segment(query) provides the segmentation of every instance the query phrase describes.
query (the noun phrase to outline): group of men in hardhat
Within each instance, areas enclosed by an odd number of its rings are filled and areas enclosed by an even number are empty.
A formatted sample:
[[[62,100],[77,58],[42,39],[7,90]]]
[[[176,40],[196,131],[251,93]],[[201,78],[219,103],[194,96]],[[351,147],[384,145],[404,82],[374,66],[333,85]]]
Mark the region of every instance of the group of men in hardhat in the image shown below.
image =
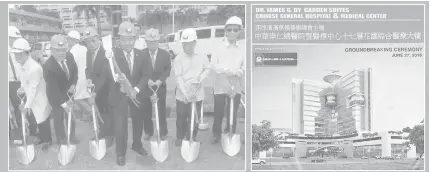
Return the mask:
[[[175,145],[180,146],[183,139],[189,139],[191,110],[191,102],[197,102],[197,108],[201,108],[204,97],[204,89],[196,90],[192,87],[197,83],[201,83],[212,73],[215,78],[214,86],[215,112],[213,127],[213,144],[218,143],[221,136],[221,128],[226,106],[230,106],[227,97],[234,97],[234,114],[233,133],[236,129],[236,118],[242,90],[241,82],[235,82],[233,91],[229,80],[243,78],[245,71],[245,53],[244,44],[238,41],[239,32],[242,28],[242,20],[235,16],[227,20],[225,27],[225,39],[215,47],[210,62],[206,55],[195,53],[194,49],[197,43],[197,34],[193,28],[186,29],[182,32],[180,40],[183,46],[183,51],[178,54],[172,64],[170,54],[165,50],[158,48],[160,35],[157,29],[150,29],[146,31],[145,40],[148,48],[141,50],[135,48],[135,43],[138,38],[134,25],[129,22],[122,22],[118,31],[120,46],[111,50],[104,49],[100,36],[94,28],[86,28],[82,36],[76,31],[69,32],[67,37],[62,35],[54,35],[51,39],[51,56],[42,65],[32,59],[29,52],[31,48],[26,40],[20,37],[19,30],[14,27],[9,27],[9,41],[12,42],[9,54],[11,63],[9,69],[19,70],[21,75],[20,79],[9,76],[10,85],[15,85],[16,92],[26,94],[26,100],[24,105],[20,107],[10,89],[10,111],[21,111],[31,114],[26,117],[34,116],[38,129],[36,145],[41,144],[48,148],[52,141],[50,130],[49,118],[53,118],[55,131],[58,144],[66,144],[66,135],[64,119],[72,109],[72,105],[78,105],[83,113],[91,114],[90,105],[95,104],[102,120],[98,120],[100,125],[99,137],[106,139],[107,147],[111,147],[114,140],[118,165],[125,166],[125,157],[127,148],[128,124],[129,113],[132,119],[133,141],[131,149],[143,156],[148,154],[142,145],[142,130],[145,131],[144,140],[148,141],[154,134],[154,125],[152,119],[152,104],[157,101],[161,140],[167,140],[168,131],[166,117],[166,99],[167,89],[166,80],[170,75],[171,69],[173,64],[177,86],[175,92],[177,117],[176,126],[177,131]],[[75,137],[75,125],[72,121],[71,144],[77,144],[81,141]],[[129,90],[121,84],[123,80],[128,80],[134,89]],[[109,61],[112,57],[116,63],[118,68],[112,72]],[[198,129],[197,119],[193,135],[195,141]],[[87,87],[94,87],[95,94],[89,94]],[[136,105],[131,99],[139,100],[140,104]],[[83,39],[85,46],[78,44]],[[224,131],[228,133],[228,122]],[[21,81],[20,85],[15,83]]]

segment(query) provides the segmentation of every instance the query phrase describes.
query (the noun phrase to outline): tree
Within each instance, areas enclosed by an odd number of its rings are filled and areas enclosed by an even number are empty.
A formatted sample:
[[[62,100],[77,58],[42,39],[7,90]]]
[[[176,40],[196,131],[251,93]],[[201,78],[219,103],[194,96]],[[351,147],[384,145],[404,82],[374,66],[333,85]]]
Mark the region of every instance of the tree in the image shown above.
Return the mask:
[[[38,13],[38,11],[34,5],[20,5],[19,8],[21,10],[28,11],[26,12]]]
[[[408,126],[408,127],[403,128],[402,131],[402,132],[409,133],[413,130]]]
[[[96,18],[97,26],[97,30],[99,35],[102,35],[102,31],[100,19],[100,13],[102,10],[108,14],[106,15],[111,15],[111,9],[110,11],[111,6],[109,5],[77,5],[73,8],[73,12],[75,12],[77,13],[77,17],[79,17],[83,14],[85,14],[85,15],[87,22],[88,23],[90,19],[90,16],[94,16]]]
[[[410,143],[414,144],[416,148],[416,151],[422,155],[424,152],[424,125],[416,125],[411,131],[408,137],[408,138],[410,141]],[[408,146],[409,148],[409,145]]]
[[[274,130],[271,127],[271,122],[269,121],[263,120],[260,125],[252,125],[252,152],[255,156],[258,152],[265,151],[269,150],[271,148],[275,149],[279,146],[279,142],[278,141],[280,138],[280,136],[275,134]]]

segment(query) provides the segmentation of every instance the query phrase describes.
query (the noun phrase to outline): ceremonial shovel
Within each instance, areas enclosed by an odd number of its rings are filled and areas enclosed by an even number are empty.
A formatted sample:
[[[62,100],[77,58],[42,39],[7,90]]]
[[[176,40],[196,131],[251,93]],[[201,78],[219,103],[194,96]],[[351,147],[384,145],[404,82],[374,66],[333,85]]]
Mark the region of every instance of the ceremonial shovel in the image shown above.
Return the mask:
[[[151,153],[155,160],[159,161],[157,162],[162,162],[166,160],[168,156],[169,151],[168,144],[167,140],[161,140],[160,131],[160,127],[158,110],[158,106],[157,102],[158,101],[154,102],[152,107],[153,107],[155,113],[156,121],[156,125],[158,137],[156,141],[151,141]],[[157,96],[156,93],[158,91],[159,87],[155,90],[149,85],[148,85],[151,90],[152,90],[154,94],[153,96]]]
[[[70,140],[71,124],[72,114],[71,109],[68,114],[67,125],[67,145],[61,145],[60,148],[59,152],[58,157],[59,162],[63,165],[66,165],[71,162],[74,156],[76,149],[76,145],[72,145],[70,144]],[[72,108],[74,104],[74,94],[76,93],[72,92],[74,93],[68,93],[69,101],[70,99],[73,103],[72,104]]]
[[[90,140],[89,143],[89,147],[90,153],[92,157],[98,160],[100,160],[105,156],[106,152],[106,140],[104,139],[99,139],[98,132],[98,127],[97,123],[98,121],[96,117],[95,106],[96,105],[92,104],[92,108],[93,124],[94,129],[95,133],[95,140]],[[93,84],[89,86],[88,87],[88,92],[92,95],[90,96],[95,96],[94,90],[95,88]]]
[[[181,152],[181,154],[183,158],[186,162],[192,162],[197,158],[199,153],[200,143],[198,142],[194,142],[193,139],[193,135],[195,119],[196,107],[196,101],[194,100],[191,105],[191,117],[190,122],[191,120],[190,129],[190,137],[189,141],[184,139],[182,143]],[[198,90],[199,90],[201,86],[200,83],[192,83],[195,88],[194,93],[195,96]]]
[[[202,103],[200,110],[200,120],[199,127],[197,127],[201,130],[207,130],[209,128],[209,124],[204,122],[204,117],[203,104],[203,100]]]
[[[233,121],[234,113],[234,97],[236,96],[231,96],[230,99],[230,117],[228,123],[229,121],[229,132],[227,133],[223,133],[221,139],[221,143],[224,151],[227,155],[231,156],[235,156],[240,150],[241,144],[240,135],[235,133],[234,135],[232,132]],[[231,90],[234,91],[235,83],[236,85],[237,80],[229,80],[231,86]]]
[[[16,151],[17,157],[19,162],[26,165],[30,164],[34,159],[35,155],[34,145],[33,144],[27,145],[26,138],[26,132],[25,119],[27,114],[23,113],[21,113],[21,118],[22,124],[21,128],[22,128],[23,143],[22,146],[18,146],[16,149]],[[24,100],[25,94],[18,94],[18,96],[21,101],[21,105],[25,104],[24,103]]]

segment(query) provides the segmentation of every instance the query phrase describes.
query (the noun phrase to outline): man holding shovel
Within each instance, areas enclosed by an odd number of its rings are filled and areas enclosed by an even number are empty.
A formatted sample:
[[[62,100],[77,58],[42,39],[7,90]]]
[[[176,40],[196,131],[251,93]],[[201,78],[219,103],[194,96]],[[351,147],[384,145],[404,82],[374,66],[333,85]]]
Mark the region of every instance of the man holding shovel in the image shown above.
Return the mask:
[[[76,63],[72,54],[68,52],[68,46],[66,37],[62,35],[54,35],[51,39],[51,49],[52,53],[50,58],[45,62],[43,68],[43,72],[44,78],[46,82],[46,91],[48,100],[52,108],[50,116],[54,118],[54,126],[57,140],[59,145],[67,145],[65,126],[64,125],[64,118],[67,117],[66,114],[72,110],[71,103],[72,100],[70,100],[68,94],[75,92],[75,86],[77,82],[78,78],[78,74],[77,67]],[[76,123],[72,122],[71,127],[71,131],[70,142],[73,144],[79,144],[79,140],[75,136],[75,124]]]
[[[98,123],[100,127],[98,134],[100,138],[106,139],[106,146],[108,147],[112,146],[114,133],[113,130],[113,118],[108,111],[109,109],[109,105],[108,101],[110,90],[110,86],[113,82],[113,80],[108,60],[106,57],[105,49],[103,47],[96,29],[89,27],[84,30],[83,39],[88,50],[86,54],[86,63],[85,74],[87,81],[88,86],[94,84],[94,93],[96,94],[89,98],[89,104],[91,105],[95,104],[100,115],[103,121]],[[86,87],[84,91],[87,91]],[[95,140],[93,137],[91,140]]]
[[[30,52],[31,47],[27,40],[20,38],[15,41],[11,50],[14,54],[17,62],[20,64],[21,68],[20,72],[21,74],[21,87],[18,91],[18,94],[26,94],[27,99],[20,109],[22,113],[28,114],[32,113],[33,114],[38,125],[39,132],[38,135],[38,139],[35,144],[38,145],[43,144],[42,149],[46,149],[52,142],[50,124],[48,118],[51,110],[51,106],[49,105],[46,93],[46,83],[43,77],[43,70],[41,66],[31,57]]]
[[[176,102],[177,118],[176,122],[177,134],[176,133],[177,139],[175,142],[175,146],[181,146],[183,139],[190,140],[190,127],[189,127],[191,119],[191,102],[196,101],[197,110],[201,108],[204,97],[204,88],[192,88],[197,86],[195,84],[201,87],[201,82],[207,77],[210,72],[210,65],[207,56],[203,54],[197,54],[194,49],[197,42],[197,35],[195,29],[190,28],[183,30],[181,40],[183,47],[183,52],[179,53],[175,59],[174,68],[176,81],[178,85],[176,91]],[[197,120],[195,120],[196,123],[193,132],[193,141],[197,141],[195,137],[197,136],[198,126]],[[196,111],[200,113],[200,109]]]
[[[142,128],[141,124],[143,121],[143,115],[140,111],[139,102],[136,102],[138,93],[146,87],[149,78],[147,70],[149,68],[143,66],[150,64],[143,58],[143,51],[133,48],[136,40],[136,31],[134,26],[131,22],[125,21],[119,26],[118,33],[120,36],[120,48],[113,49],[113,53],[107,53],[114,56],[109,58],[113,58],[115,76],[114,80],[118,81],[110,85],[109,104],[111,108],[109,111],[112,115],[114,120],[114,129],[116,145],[117,164],[121,166],[125,166],[125,156],[127,147],[128,123],[129,113],[132,118],[133,132],[133,141],[132,150],[143,156],[147,156],[147,151],[141,146],[141,137],[134,137],[140,133],[142,133]],[[133,88],[130,88],[123,84],[127,79]]]
[[[244,76],[245,72],[245,65],[244,60],[245,56],[244,45],[238,41],[239,32],[242,28],[242,21],[239,17],[233,16],[226,21],[225,28],[225,32],[226,38],[216,46],[211,58],[211,64],[212,68],[215,73],[214,98],[214,116],[213,129],[213,137],[212,144],[218,143],[221,137],[221,132],[222,122],[225,115],[227,116],[227,124],[224,132],[228,134],[230,126],[229,127],[230,115],[224,113],[230,113],[224,109],[230,109],[230,106],[234,107],[233,117],[232,134],[236,133],[236,123],[237,111],[240,103],[241,97],[240,93],[242,89],[240,78]],[[234,98],[234,102],[233,105],[230,104],[230,98]],[[231,89],[233,86],[234,90]]]
[[[154,133],[154,126],[152,120],[152,101],[155,101],[152,90],[148,87],[152,87],[155,91],[158,87],[156,94],[158,98],[157,102],[160,127],[160,133],[162,142],[167,139],[168,129],[167,131],[166,108],[166,91],[167,93],[166,79],[170,76],[171,68],[171,62],[169,53],[165,50],[159,48],[160,35],[158,30],[152,28],[146,31],[145,38],[147,46],[143,51],[144,58],[149,64],[145,67],[149,72],[149,79],[145,87],[144,94],[142,94],[143,101],[142,102],[143,106],[142,108],[144,115],[144,127],[145,135],[144,140],[149,140]]]

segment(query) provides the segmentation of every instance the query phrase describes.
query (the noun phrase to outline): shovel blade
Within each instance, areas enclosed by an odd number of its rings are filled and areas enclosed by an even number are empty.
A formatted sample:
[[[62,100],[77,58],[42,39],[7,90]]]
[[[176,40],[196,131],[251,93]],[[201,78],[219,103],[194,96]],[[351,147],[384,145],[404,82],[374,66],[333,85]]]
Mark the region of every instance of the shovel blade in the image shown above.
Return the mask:
[[[193,162],[198,157],[199,153],[200,144],[199,142],[195,142],[185,141],[185,139],[182,143],[181,152],[181,154],[183,158],[186,162]]]
[[[76,146],[74,145],[61,145],[60,148],[59,152],[58,157],[59,162],[63,165],[66,165],[71,162],[74,156],[74,154],[76,150]]]
[[[241,143],[240,136],[241,135],[235,134],[231,136],[228,134],[223,134],[221,138],[221,142],[223,149],[226,154],[230,156],[234,156],[239,153],[241,147]]]
[[[168,142],[166,141],[161,141],[159,142],[155,141],[151,141],[151,153],[155,160],[159,162],[163,162],[167,159],[169,151],[168,144]]]
[[[200,123],[198,127],[200,131],[201,130],[205,130],[209,129],[209,124],[207,123]]]
[[[30,164],[34,159],[35,155],[34,145],[27,145],[25,146],[20,146],[16,148],[16,152],[17,156],[19,162],[26,165]]]
[[[90,140],[89,143],[89,148],[91,156],[97,160],[100,160],[105,156],[106,152],[106,143],[105,139],[100,139],[98,142],[98,144],[96,140]]]

